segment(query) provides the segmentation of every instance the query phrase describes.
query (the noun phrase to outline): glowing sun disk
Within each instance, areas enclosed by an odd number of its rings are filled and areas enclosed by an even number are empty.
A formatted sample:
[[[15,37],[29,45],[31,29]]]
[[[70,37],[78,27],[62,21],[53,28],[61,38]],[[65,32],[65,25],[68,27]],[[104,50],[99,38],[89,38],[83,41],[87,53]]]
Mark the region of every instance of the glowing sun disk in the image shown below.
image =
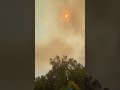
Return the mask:
[[[66,13],[65,17],[67,18],[68,16]]]

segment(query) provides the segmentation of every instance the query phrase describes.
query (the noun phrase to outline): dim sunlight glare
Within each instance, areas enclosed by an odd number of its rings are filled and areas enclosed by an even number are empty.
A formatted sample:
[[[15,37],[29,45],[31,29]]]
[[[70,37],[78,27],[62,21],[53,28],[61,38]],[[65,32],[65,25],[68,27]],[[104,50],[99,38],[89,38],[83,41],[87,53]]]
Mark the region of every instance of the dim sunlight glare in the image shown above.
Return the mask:
[[[67,18],[68,16],[66,13],[65,17]]]

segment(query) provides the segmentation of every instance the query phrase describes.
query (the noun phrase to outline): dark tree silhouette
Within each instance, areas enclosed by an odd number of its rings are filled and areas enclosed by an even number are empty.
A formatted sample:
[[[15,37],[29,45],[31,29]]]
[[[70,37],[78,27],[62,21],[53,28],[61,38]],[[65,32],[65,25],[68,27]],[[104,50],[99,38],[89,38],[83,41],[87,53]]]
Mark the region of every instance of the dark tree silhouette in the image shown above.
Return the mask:
[[[71,90],[69,89],[76,90],[100,90],[102,89],[101,85],[98,80],[94,79],[90,76],[86,76],[85,71],[85,67],[72,58],[68,58],[67,56],[64,56],[60,58],[59,56],[54,57],[56,58],[50,59],[50,65],[52,65],[52,69],[44,76],[42,75],[41,77],[37,77],[35,80],[35,90]]]
[[[92,78],[94,77],[91,76],[86,76],[85,80],[86,79],[85,87],[86,85],[86,90],[101,90],[102,86],[101,88],[101,83],[97,80]]]

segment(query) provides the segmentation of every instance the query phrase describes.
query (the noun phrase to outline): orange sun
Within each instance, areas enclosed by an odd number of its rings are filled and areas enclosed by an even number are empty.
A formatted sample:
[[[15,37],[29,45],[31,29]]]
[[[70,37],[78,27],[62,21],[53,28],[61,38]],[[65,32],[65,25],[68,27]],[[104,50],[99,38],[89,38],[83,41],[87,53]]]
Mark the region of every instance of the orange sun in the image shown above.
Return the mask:
[[[67,18],[68,16],[66,13],[65,17]]]
[[[66,11],[66,8],[63,12],[63,16],[65,17],[63,17],[65,22],[69,22],[70,18],[71,18],[71,14],[70,10],[67,9]]]
[[[62,11],[59,19],[61,23],[66,23],[71,21],[72,15],[72,11],[69,9],[63,9],[63,11]]]

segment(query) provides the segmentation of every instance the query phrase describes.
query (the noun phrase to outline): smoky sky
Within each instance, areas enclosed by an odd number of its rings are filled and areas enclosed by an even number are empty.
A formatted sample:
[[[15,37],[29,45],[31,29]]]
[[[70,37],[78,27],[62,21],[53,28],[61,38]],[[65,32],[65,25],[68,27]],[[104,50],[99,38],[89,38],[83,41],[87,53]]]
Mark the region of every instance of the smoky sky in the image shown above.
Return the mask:
[[[51,66],[49,64],[49,58],[53,58],[57,55],[61,56],[64,55],[75,58],[77,61],[84,65],[85,65],[85,24],[85,1],[83,0],[58,0],[60,1],[52,0],[35,0],[35,73],[37,77],[46,73],[50,70]],[[63,14],[65,10],[67,10],[69,19],[69,22],[65,22],[64,16]]]

